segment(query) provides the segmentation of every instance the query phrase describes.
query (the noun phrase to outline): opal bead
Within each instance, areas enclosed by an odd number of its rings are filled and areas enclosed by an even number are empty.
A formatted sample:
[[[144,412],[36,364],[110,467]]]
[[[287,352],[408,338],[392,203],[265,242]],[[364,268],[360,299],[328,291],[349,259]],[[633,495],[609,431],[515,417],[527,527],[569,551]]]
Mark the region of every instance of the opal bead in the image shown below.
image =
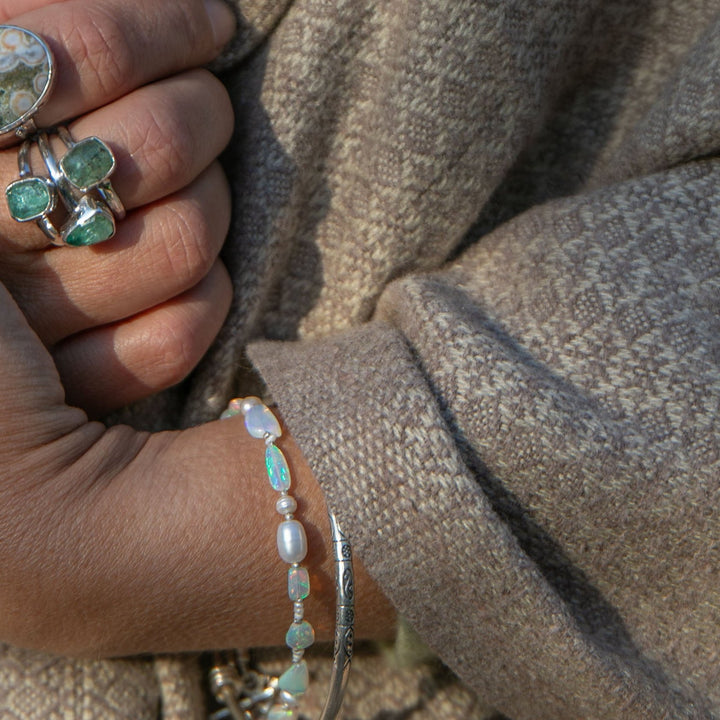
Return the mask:
[[[286,644],[292,649],[305,649],[311,646],[315,640],[315,634],[312,626],[307,620],[292,623],[286,634]]]
[[[306,662],[304,660],[290,666],[280,677],[278,681],[278,687],[295,696],[303,694],[307,690],[309,683],[309,674]]]
[[[268,476],[270,483],[274,490],[282,492],[289,490],[291,483],[291,478],[289,468],[285,457],[281,450],[273,444],[269,444],[266,449],[265,459]]]
[[[280,437],[282,433],[279,423],[271,411],[265,406],[261,404],[255,404],[250,407],[245,414],[245,422],[246,428],[251,436],[260,439],[264,439],[268,434],[276,437]]]
[[[236,413],[244,413],[243,408],[243,399],[239,398],[233,398],[228,405],[228,409]]]
[[[279,554],[282,559],[289,564],[301,562],[305,557],[307,553],[307,540],[305,531],[303,526],[298,520],[285,520],[279,524],[277,532],[277,545]]]
[[[277,707],[269,710],[267,716],[267,720],[295,720],[297,717],[297,712],[295,708],[285,707]]]
[[[300,601],[305,599],[309,596],[310,590],[310,580],[308,570],[302,567],[291,567],[288,571],[288,595],[291,601]]]
[[[293,514],[297,509],[297,502],[291,495],[283,495],[276,501],[276,510],[280,515]]]
[[[263,405],[262,400],[255,396],[248,396],[244,398],[237,398],[230,402],[232,403],[236,403],[243,415],[247,414],[251,407],[258,405]]]

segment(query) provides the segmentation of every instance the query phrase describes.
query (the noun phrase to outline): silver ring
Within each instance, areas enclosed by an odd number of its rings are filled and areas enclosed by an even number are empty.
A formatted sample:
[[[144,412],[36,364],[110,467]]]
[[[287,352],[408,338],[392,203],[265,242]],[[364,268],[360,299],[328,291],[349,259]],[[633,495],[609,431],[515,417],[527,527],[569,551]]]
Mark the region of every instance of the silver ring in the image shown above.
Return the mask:
[[[55,66],[52,52],[44,40],[29,30],[13,25],[0,25],[0,147],[5,147],[31,134],[35,129],[34,117],[48,99],[55,81]]]
[[[76,142],[66,126],[57,126],[58,135],[68,149],[59,164],[64,176],[74,188],[83,193],[96,191],[116,216],[119,221],[125,217],[125,209],[119,197],[112,186],[109,178],[116,168],[116,160],[110,148],[101,140],[93,135]]]
[[[29,159],[29,153],[32,142],[28,139],[23,142],[18,152],[19,179],[9,184],[5,191],[7,203],[12,217],[19,222],[26,222],[34,220],[52,244],[63,244],[60,233],[47,216],[55,209],[57,198],[56,185],[47,178],[33,175]]]
[[[36,136],[39,149],[47,169],[59,195],[70,215],[60,231],[60,238],[63,244],[77,247],[97,244],[113,237],[116,230],[115,217],[105,203],[89,194],[84,194],[67,178],[54,154],[46,131],[39,131]]]

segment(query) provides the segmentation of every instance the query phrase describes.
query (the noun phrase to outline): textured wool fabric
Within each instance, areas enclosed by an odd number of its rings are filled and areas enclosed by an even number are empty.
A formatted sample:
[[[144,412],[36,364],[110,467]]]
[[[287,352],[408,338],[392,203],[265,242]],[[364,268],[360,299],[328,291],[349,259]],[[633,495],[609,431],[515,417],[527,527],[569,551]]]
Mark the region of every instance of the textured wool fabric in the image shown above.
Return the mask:
[[[349,685],[345,719],[485,718],[493,707],[511,720],[659,720],[663,718],[720,719],[720,437],[717,426],[720,398],[720,11],[715,0],[334,0],[237,0],[240,35],[222,64],[237,114],[237,131],[224,161],[233,186],[234,218],[224,255],[236,288],[233,309],[220,337],[189,383],[127,413],[126,419],[151,428],[187,425],[216,417],[229,397],[254,385],[246,348],[364,563],[405,618],[463,683],[432,665],[394,669],[378,654],[361,655]],[[191,658],[112,663],[116,688],[144,687],[144,709],[130,712],[86,699],[80,711],[67,698],[81,666],[8,649],[0,657],[0,675],[30,694],[43,688],[56,715],[0,697],[1,717],[145,718],[162,707],[166,718],[195,718],[198,675]]]

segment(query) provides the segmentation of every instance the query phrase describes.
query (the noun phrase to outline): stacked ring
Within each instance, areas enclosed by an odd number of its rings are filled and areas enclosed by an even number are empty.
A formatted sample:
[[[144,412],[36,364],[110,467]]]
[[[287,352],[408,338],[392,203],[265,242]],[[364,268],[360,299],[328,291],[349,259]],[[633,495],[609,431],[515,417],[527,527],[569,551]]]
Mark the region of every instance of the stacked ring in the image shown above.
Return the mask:
[[[19,179],[11,183],[6,189],[6,197],[12,217],[19,222],[24,222],[35,220],[39,227],[53,244],[62,244],[60,234],[51,221],[48,216],[55,208],[57,200],[57,192],[54,183],[47,178],[33,175],[29,162],[30,140],[25,140],[18,153]]]
[[[5,193],[11,216],[18,222],[35,221],[52,244],[75,246],[91,245],[110,239],[116,232],[116,219],[121,220],[125,215],[125,210],[109,179],[116,166],[115,158],[109,147],[96,136],[75,141],[66,127],[60,126],[55,131],[67,150],[59,161],[55,155],[47,132],[36,128],[33,117],[47,100],[54,81],[54,63],[51,51],[40,37],[25,29],[9,25],[0,25],[0,148],[8,143],[8,138],[22,138],[23,142],[18,152],[19,179],[9,184]],[[35,139],[50,178],[33,174],[28,154]],[[68,213],[59,231],[49,217],[54,212],[59,197]]]

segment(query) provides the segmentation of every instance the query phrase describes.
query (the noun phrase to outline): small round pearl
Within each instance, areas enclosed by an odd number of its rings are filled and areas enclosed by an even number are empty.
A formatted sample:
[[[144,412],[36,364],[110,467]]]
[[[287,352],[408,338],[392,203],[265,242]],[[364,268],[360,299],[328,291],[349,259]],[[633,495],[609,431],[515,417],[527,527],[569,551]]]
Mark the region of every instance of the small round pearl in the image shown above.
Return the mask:
[[[287,495],[282,495],[276,502],[276,510],[280,515],[284,515],[294,513],[297,509],[297,503],[294,497]]]
[[[307,553],[307,540],[305,531],[303,526],[298,520],[285,520],[279,524],[277,532],[277,546],[280,557],[286,562],[291,564],[301,562],[305,557]]]

